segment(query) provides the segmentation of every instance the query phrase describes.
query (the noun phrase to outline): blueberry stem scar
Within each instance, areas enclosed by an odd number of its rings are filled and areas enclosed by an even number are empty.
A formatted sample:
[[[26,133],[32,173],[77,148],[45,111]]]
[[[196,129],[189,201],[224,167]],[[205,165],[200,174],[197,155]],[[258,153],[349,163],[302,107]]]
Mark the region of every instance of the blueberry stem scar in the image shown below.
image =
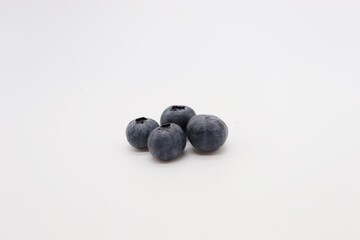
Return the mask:
[[[144,117],[139,117],[141,118],[138,118],[134,121],[138,124],[142,124],[148,119]]]

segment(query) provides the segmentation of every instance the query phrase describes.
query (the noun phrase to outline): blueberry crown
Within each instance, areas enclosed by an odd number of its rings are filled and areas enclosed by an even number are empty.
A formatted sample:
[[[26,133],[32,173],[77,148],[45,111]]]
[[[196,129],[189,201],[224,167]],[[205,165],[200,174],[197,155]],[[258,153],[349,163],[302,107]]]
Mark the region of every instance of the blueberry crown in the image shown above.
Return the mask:
[[[174,105],[174,107],[173,105],[170,109],[170,111],[174,111],[183,110],[185,109],[185,106]]]
[[[148,119],[144,117],[139,117],[141,118],[138,118],[134,121],[138,124],[142,124]]]

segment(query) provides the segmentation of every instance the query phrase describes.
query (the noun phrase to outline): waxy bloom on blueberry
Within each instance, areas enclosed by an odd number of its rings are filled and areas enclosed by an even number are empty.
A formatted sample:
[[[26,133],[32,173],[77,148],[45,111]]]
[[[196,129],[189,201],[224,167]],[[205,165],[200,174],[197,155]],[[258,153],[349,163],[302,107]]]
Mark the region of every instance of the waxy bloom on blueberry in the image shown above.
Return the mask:
[[[169,123],[160,126],[152,131],[149,136],[148,141],[148,148],[151,154],[156,158],[165,161],[173,159],[179,156],[183,151],[186,145],[186,135],[179,125],[173,123]]]
[[[182,128],[185,133],[186,130],[186,126],[190,118],[192,118],[195,114],[194,110],[187,106],[179,105],[172,105],[165,109],[161,116],[160,123],[162,125],[168,123],[174,123],[178,125]]]
[[[158,127],[159,125],[155,120],[148,118],[142,117],[134,120],[129,123],[126,129],[126,136],[129,143],[135,148],[140,149],[147,148],[147,143],[148,137],[151,131]]]
[[[219,118],[215,116],[211,115],[196,115],[190,119],[187,125],[187,130],[186,132],[189,140],[195,149],[205,152],[211,152],[215,151],[221,147],[225,142],[227,138],[228,134],[228,129],[225,123]]]

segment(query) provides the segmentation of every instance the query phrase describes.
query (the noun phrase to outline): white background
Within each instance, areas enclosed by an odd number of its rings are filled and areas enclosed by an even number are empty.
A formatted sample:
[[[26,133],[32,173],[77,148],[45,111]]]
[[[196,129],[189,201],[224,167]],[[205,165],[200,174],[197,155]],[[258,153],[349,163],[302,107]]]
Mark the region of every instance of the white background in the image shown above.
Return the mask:
[[[110,239],[139,240],[230,239],[300,239],[360,239],[360,106],[360,4],[358,0],[238,1],[233,0],[131,1],[50,1],[0,0],[0,240]],[[217,115],[229,125],[229,139],[221,150],[211,155],[197,155],[189,144],[183,156],[171,163],[161,163],[152,158],[148,152],[139,152],[131,148],[124,137],[127,122],[137,117],[145,116],[158,120],[163,110],[171,104],[187,104],[197,112]]]

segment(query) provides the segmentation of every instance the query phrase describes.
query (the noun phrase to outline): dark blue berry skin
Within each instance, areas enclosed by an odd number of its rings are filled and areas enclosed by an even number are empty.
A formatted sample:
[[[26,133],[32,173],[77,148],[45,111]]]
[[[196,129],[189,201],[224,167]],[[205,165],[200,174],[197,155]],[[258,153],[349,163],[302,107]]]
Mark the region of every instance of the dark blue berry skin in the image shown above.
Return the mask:
[[[156,158],[163,161],[167,161],[175,158],[179,156],[183,151],[186,145],[186,135],[182,129],[176,124],[172,123],[170,124],[165,124],[153,130],[150,134],[148,140],[148,148],[151,154]]]
[[[148,137],[152,130],[153,130],[159,126],[159,125],[155,120],[143,117],[134,120],[129,123],[126,129],[126,136],[128,141],[134,148],[141,149],[147,148],[147,143]]]
[[[168,123],[174,123],[178,125],[182,128],[185,133],[186,129],[186,126],[188,122],[195,114],[194,110],[187,106],[177,105],[172,105],[165,109],[161,116],[160,120],[160,124],[162,125]]]
[[[187,135],[189,140],[195,149],[199,151],[208,152],[212,152],[218,150],[225,142],[227,138],[228,134],[228,129],[225,123],[219,118],[215,116],[211,115],[196,115],[190,119],[187,125]]]

